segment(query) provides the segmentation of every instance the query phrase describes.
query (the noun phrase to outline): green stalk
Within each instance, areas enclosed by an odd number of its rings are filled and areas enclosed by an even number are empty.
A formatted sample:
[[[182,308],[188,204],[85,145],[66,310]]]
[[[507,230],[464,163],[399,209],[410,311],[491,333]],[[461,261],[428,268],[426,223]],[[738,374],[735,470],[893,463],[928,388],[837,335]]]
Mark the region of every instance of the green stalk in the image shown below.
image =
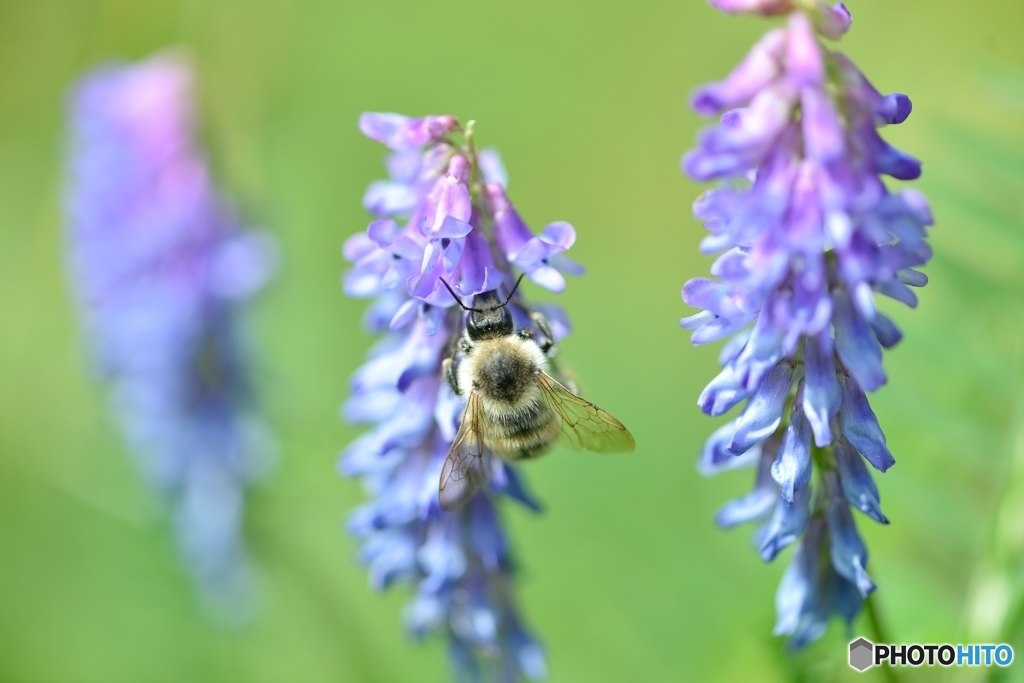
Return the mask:
[[[961,622],[966,643],[999,643],[1008,641],[1024,616],[1024,401],[1018,400],[1018,410],[1012,431],[1011,452],[1006,472],[1002,478],[1003,486],[996,501],[986,547],[972,576]],[[956,680],[969,681],[990,680],[997,671],[997,667],[962,670]]]
[[[890,644],[893,642],[889,637],[887,632],[879,615],[876,603],[876,594],[872,593],[865,600],[864,606],[868,627],[872,642],[877,643]],[[888,683],[898,683],[899,677],[894,669],[886,661],[881,667],[882,674]]]

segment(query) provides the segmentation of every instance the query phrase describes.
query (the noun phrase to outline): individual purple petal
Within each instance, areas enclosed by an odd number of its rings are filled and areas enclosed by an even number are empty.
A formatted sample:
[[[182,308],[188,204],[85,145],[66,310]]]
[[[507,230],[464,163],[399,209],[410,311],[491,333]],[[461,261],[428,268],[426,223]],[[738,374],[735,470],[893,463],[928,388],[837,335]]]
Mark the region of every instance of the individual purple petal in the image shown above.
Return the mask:
[[[823,89],[819,87],[804,87],[801,92],[801,123],[807,155],[823,163],[827,163],[841,156],[844,151],[843,131],[837,114]]]
[[[744,384],[742,376],[737,375],[733,366],[727,365],[705,388],[698,399],[698,404],[705,413],[712,416],[718,416],[726,412],[750,395]]]
[[[875,290],[912,308],[916,307],[918,303],[917,295],[903,283],[897,280],[887,280],[875,284]]]
[[[925,287],[929,281],[927,275],[911,268],[905,268],[898,271],[897,275],[900,282],[915,287]]]
[[[849,297],[843,292],[835,292],[833,296],[834,304],[834,312],[833,323],[835,327],[836,345],[837,353],[844,367],[856,380],[859,385],[870,391],[874,391],[885,383],[886,378],[881,361],[881,349],[868,324],[859,316],[850,303]]]
[[[450,161],[446,175],[442,179],[436,191],[436,207],[433,220],[424,226],[423,231],[425,235],[444,237],[453,235],[441,234],[442,229],[448,219],[454,219],[456,223],[467,226],[470,221],[473,208],[468,184],[470,175],[470,167],[466,157],[459,155],[454,155]]]
[[[871,322],[871,327],[881,346],[885,348],[890,348],[896,345],[902,338],[902,333],[890,318],[881,313],[877,313]]]
[[[918,190],[911,188],[903,188],[897,195],[904,205],[922,226],[932,225],[934,221],[929,203],[923,194]]]
[[[343,247],[343,256],[348,260],[354,262],[359,260],[368,255],[376,250],[377,246],[369,236],[365,233],[356,233],[346,240]]]
[[[782,355],[781,345],[783,333],[781,327],[774,318],[773,313],[768,307],[761,311],[751,332],[747,343],[734,362],[737,371],[741,376],[745,375],[744,381],[747,388],[751,391],[758,386],[765,374],[777,364]]]
[[[735,428],[733,422],[729,422],[718,428],[706,441],[698,465],[698,471],[707,476],[728,469],[747,466],[758,459],[762,453],[761,445],[756,445],[746,453],[739,455],[735,455],[727,450]]]
[[[861,457],[852,446],[843,439],[836,444],[834,452],[838,468],[840,483],[845,497],[848,503],[881,524],[889,524],[888,520],[881,510],[879,494],[876,486]]]
[[[720,126],[707,130],[704,134],[699,148],[688,153],[683,160],[684,170],[698,180],[710,180],[744,172],[761,161],[769,151],[773,143],[779,139],[790,120],[796,93],[790,85],[779,84],[761,91],[745,109],[730,111],[723,115]]]
[[[794,634],[805,619],[808,606],[813,604],[818,590],[818,584],[820,557],[819,549],[824,530],[824,522],[818,516],[811,519],[803,541],[794,554],[790,564],[784,574],[776,594],[777,620],[773,631],[775,635]],[[820,622],[820,632],[824,631],[825,624]]]
[[[846,439],[862,455],[880,472],[885,472],[896,462],[887,447],[885,437],[871,408],[864,393],[852,377],[840,377],[843,393],[842,404],[839,413],[839,421]]]
[[[479,152],[478,157],[478,163],[485,182],[489,184],[494,183],[506,188],[508,187],[508,175],[498,151],[492,148],[488,148]]]
[[[744,316],[732,319],[718,318],[709,313],[704,313],[684,319],[679,322],[684,328],[693,325],[697,328],[691,338],[691,343],[695,346],[715,341],[731,335],[741,330],[751,322],[753,316]],[[704,318],[705,314],[710,319]]]
[[[366,234],[375,245],[380,248],[385,249],[393,243],[399,232],[399,229],[395,221],[388,219],[374,221],[367,227]]]
[[[759,488],[744,496],[729,502],[721,508],[715,517],[716,524],[722,528],[728,528],[760,517],[768,513],[776,503],[778,499],[777,489],[772,481],[771,488]]]
[[[766,34],[751,50],[743,61],[724,81],[703,86],[696,91],[691,99],[692,106],[698,113],[709,116],[746,103],[756,93],[771,82],[779,73],[786,42],[786,35],[783,30],[777,29]]]
[[[495,238],[498,244],[510,260],[521,251],[533,236],[531,232],[516,212],[500,184],[488,184],[485,189],[489,205],[494,217],[494,230]]]
[[[875,589],[875,585],[865,571],[868,560],[867,550],[858,532],[846,501],[840,489],[837,472],[827,471],[822,474],[828,500],[826,512],[830,538],[830,554],[833,566],[840,575],[855,583],[862,597],[866,597]]]
[[[540,236],[540,240],[563,250],[569,249],[575,243],[576,237],[575,230],[571,224],[563,221],[558,221],[545,226]]]
[[[852,16],[844,3],[840,2],[831,7],[819,0],[818,10],[815,14],[815,21],[817,29],[825,36],[834,40],[839,38],[848,31],[852,23]]]
[[[723,366],[731,364],[743,349],[749,339],[749,333],[739,333],[726,342],[723,346],[719,354],[718,360]]]
[[[553,252],[548,258],[548,263],[561,273],[576,276],[580,276],[586,273],[585,267],[577,263],[562,253]]]
[[[680,319],[679,323],[684,329],[693,330],[701,329],[701,327],[718,319],[713,313],[706,311],[700,311],[702,312]]]
[[[537,284],[553,292],[560,293],[565,289],[566,282],[564,277],[555,268],[547,266],[542,266],[532,269],[528,274],[530,279]]]
[[[367,565],[371,585],[377,590],[384,590],[396,580],[411,577],[415,572],[415,548],[411,539],[397,537],[390,539],[380,538],[378,542],[371,542],[364,545],[359,554],[360,560]]]
[[[704,278],[695,278],[688,281],[684,286],[682,292],[682,298],[685,303],[696,308],[701,308],[723,318],[735,318],[744,316],[746,313],[740,309],[735,300],[731,298],[731,292],[725,284]]]
[[[800,87],[821,85],[824,78],[824,66],[820,49],[812,24],[805,14],[798,12],[794,12],[789,16],[788,27],[789,40],[787,44],[786,65],[787,77]]]
[[[758,552],[764,562],[771,562],[785,548],[797,540],[804,531],[810,517],[810,507],[811,493],[809,485],[795,491],[792,503],[786,503],[783,499],[778,499],[771,519],[758,536]]]
[[[469,502],[469,539],[470,547],[483,563],[488,570],[497,570],[506,558],[507,548],[507,541],[493,504],[487,496],[476,496]]]
[[[527,678],[533,681],[544,680],[548,678],[548,671],[543,650],[541,646],[520,624],[518,620],[512,619],[510,624],[504,629],[501,647],[502,652],[507,654],[502,658],[507,662],[515,662],[505,666],[504,676],[503,680],[512,681],[516,679],[519,671]]]
[[[891,146],[876,135],[871,135],[869,144],[873,147],[872,159],[878,173],[889,175],[900,180],[913,180],[919,178],[921,174],[921,162],[915,158]]]
[[[830,426],[832,420],[838,412],[841,402],[841,391],[835,365],[832,340],[826,332],[813,337],[808,337],[804,344],[805,386],[803,408],[814,435],[816,446],[823,447],[832,442],[833,437]]]
[[[473,226],[469,223],[459,219],[452,215],[446,215],[442,221],[436,228],[432,237],[442,239],[453,239],[465,237],[473,231]],[[447,248],[444,244],[441,248]]]
[[[505,485],[496,489],[520,503],[532,511],[538,513],[542,511],[542,504],[535,498],[522,479],[515,468],[507,464],[503,464],[505,471]]]
[[[450,116],[431,116],[419,118],[413,118],[391,113],[368,113],[361,114],[359,121],[360,131],[369,138],[382,143],[395,150],[402,150],[424,146],[439,140],[459,126],[457,120]]]
[[[782,500],[792,505],[796,491],[807,486],[811,475],[811,430],[802,408],[802,387],[800,387],[793,402],[790,421],[786,431],[776,459],[772,467],[772,477],[780,485]]]
[[[387,157],[385,162],[389,175],[394,182],[407,185],[415,182],[420,174],[424,171],[424,167],[431,167],[435,165],[430,155],[424,155],[422,151],[417,149],[411,149],[395,152]]]
[[[883,97],[880,102],[876,105],[875,113],[881,121],[887,124],[899,124],[906,120],[909,116],[912,110],[912,103],[909,97],[901,93],[894,93]]]
[[[485,236],[477,229],[465,237],[465,248],[457,266],[451,273],[452,277],[450,284],[457,287],[460,292],[467,295],[473,295],[496,288],[506,279],[511,280],[511,275],[506,278],[504,274],[495,268],[491,248]]]
[[[408,213],[413,210],[421,198],[414,188],[406,184],[388,181],[376,181],[369,186],[363,198],[363,205],[366,210],[377,215],[386,216]]]
[[[779,426],[789,395],[793,368],[792,363],[784,360],[767,374],[755,393],[751,397],[746,407],[735,422],[736,430],[729,446],[730,451],[737,454],[745,452],[752,446],[771,435]]]
[[[774,458],[774,446],[762,449],[757,465],[757,470],[754,489],[747,495],[729,502],[719,510],[715,517],[716,524],[722,528],[727,528],[762,517],[770,512],[778,499],[778,492],[777,487],[769,472]]]

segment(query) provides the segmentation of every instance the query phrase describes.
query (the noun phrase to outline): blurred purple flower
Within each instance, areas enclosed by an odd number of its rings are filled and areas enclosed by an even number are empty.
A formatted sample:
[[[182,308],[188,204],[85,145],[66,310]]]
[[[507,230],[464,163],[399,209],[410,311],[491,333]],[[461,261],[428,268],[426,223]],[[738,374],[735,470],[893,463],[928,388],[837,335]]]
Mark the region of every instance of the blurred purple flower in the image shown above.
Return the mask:
[[[932,252],[924,238],[932,219],[926,200],[915,190],[890,191],[881,176],[911,181],[920,175],[920,162],[883,142],[876,129],[905,121],[912,107],[905,94],[881,95],[844,54],[827,50],[820,37],[836,39],[848,30],[853,20],[843,4],[797,3],[786,0],[711,0],[721,11],[788,15],[785,26],[768,32],[727,79],[697,89],[691,103],[701,115],[721,115],[719,124],[702,132],[697,147],[686,154],[682,166],[694,179],[723,181],[696,200],[693,211],[711,233],[700,244],[704,254],[723,252],[710,268],[713,279],[695,278],[683,287],[683,301],[703,311],[680,321],[698,345],[732,336],[719,357],[724,368],[697,401],[709,415],[720,415],[746,400],[741,415],[714,432],[705,449],[700,468],[709,473],[734,466],[737,458],[759,464],[755,492],[728,505],[718,516],[724,526],[763,517],[769,520],[758,534],[762,557],[770,561],[784,545],[803,539],[780,589],[778,633],[791,634],[797,646],[821,636],[830,613],[851,620],[874,585],[866,574],[867,555],[848,507],[854,507],[881,523],[887,523],[864,460],[882,473],[894,463],[864,392],[876,390],[886,381],[881,352],[899,341],[902,333],[875,306],[875,292],[915,307],[917,300],[910,287],[924,286],[928,278],[916,269],[928,261]],[[814,471],[818,473],[817,496],[810,495]]]
[[[83,326],[99,370],[110,386],[112,409],[149,483],[169,500],[179,541],[186,560],[205,595],[230,618],[239,616],[237,609],[251,606],[250,577],[241,536],[245,487],[267,464],[274,443],[256,410],[247,376],[245,339],[239,324],[241,308],[272,274],[276,252],[268,236],[243,230],[233,210],[216,192],[196,140],[190,67],[180,56],[162,55],[136,65],[112,64],[85,75],[71,90],[66,225],[71,283],[79,304]]]
[[[345,450],[339,465],[343,474],[362,478],[372,498],[349,517],[349,530],[362,541],[360,555],[374,587],[382,590],[397,581],[412,583],[416,592],[404,615],[409,630],[418,637],[439,631],[449,637],[451,661],[460,679],[476,680],[489,671],[502,682],[546,677],[543,649],[524,627],[513,597],[514,564],[498,512],[507,497],[538,511],[515,468],[495,458],[490,460],[491,482],[455,514],[442,512],[437,495],[441,470],[461,418],[463,399],[454,395],[441,377],[441,362],[461,333],[464,315],[440,280],[448,282],[467,303],[475,294],[500,288],[506,293],[514,282],[513,265],[553,292],[565,288],[562,273],[579,274],[583,270],[561,254],[576,240],[570,224],[554,223],[535,236],[521,220],[506,195],[507,175],[496,151],[475,152],[470,125],[463,129],[452,116],[412,118],[391,114],[363,114],[359,125],[364,134],[394,149],[387,163],[391,180],[372,184],[363,204],[380,218],[346,241],[344,254],[354,265],[344,276],[344,289],[350,296],[375,298],[365,319],[368,329],[384,334],[352,381],[352,395],[343,410],[347,420],[373,425]],[[566,317],[556,306],[537,306],[549,319],[556,339],[569,333]],[[510,306],[519,328],[530,324],[517,296]]]

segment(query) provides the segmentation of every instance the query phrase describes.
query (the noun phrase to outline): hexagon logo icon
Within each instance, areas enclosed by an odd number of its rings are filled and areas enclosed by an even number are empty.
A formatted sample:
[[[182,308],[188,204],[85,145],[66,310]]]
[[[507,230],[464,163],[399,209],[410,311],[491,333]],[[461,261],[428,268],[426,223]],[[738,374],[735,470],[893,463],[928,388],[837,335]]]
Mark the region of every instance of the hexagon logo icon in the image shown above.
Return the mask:
[[[862,637],[856,640],[851,642],[849,646],[849,665],[860,672],[864,671],[873,665],[873,644]]]

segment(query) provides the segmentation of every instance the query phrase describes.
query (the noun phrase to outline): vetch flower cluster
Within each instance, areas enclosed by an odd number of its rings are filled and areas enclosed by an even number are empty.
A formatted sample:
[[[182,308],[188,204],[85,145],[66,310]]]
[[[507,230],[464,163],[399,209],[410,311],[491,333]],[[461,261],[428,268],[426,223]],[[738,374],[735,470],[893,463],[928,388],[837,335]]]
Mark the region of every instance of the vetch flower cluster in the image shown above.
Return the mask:
[[[236,215],[211,184],[205,160],[196,145],[190,66],[180,57],[162,55],[136,65],[118,64],[102,67],[84,76],[71,90],[66,223],[70,276],[87,339],[99,371],[111,388],[111,408],[149,483],[169,501],[182,552],[203,593],[225,618],[234,619],[251,606],[251,580],[241,536],[245,487],[265,466],[274,444],[254,405],[239,314],[249,298],[260,289],[273,270],[274,247],[265,235],[244,231]]]
[[[725,527],[757,519],[765,520],[756,537],[761,557],[770,562],[785,546],[800,541],[777,595],[777,634],[789,634],[797,647],[821,636],[832,613],[851,621],[875,586],[867,572],[868,555],[851,514],[851,506],[884,525],[878,492],[864,461],[882,473],[895,463],[866,395],[886,382],[881,350],[897,344],[902,333],[875,305],[876,292],[914,307],[918,300],[910,287],[924,286],[928,278],[916,269],[932,256],[924,237],[932,220],[926,200],[915,190],[890,191],[881,176],[911,181],[920,175],[920,162],[885,143],[877,129],[904,121],[912,109],[905,94],[881,95],[845,55],[826,48],[821,39],[839,39],[853,19],[842,2],[831,7],[818,0],[710,0],[721,11],[786,16],[785,25],[767,33],[726,80],[699,88],[691,101],[699,114],[720,116],[719,124],[702,132],[697,147],[684,157],[683,168],[696,180],[721,182],[696,200],[693,211],[709,231],[700,246],[705,254],[721,253],[710,270],[715,279],[693,278],[683,289],[683,301],[704,311],[680,321],[698,345],[730,337],[719,355],[723,370],[700,395],[699,406],[715,417],[746,401],[739,415],[715,431],[705,446],[700,468],[707,474],[747,463],[757,466],[755,491],[720,510],[717,522]]]
[[[568,223],[552,223],[535,236],[520,218],[506,194],[507,177],[497,154],[475,149],[471,123],[463,127],[451,115],[410,118],[394,114],[367,113],[359,121],[364,135],[389,147],[388,178],[369,185],[363,206],[379,218],[346,242],[343,254],[354,264],[344,277],[344,289],[349,296],[374,298],[365,317],[366,328],[383,336],[352,380],[352,395],[343,410],[348,419],[373,426],[345,450],[339,467],[345,475],[361,477],[373,499],[351,514],[349,528],[362,542],[360,554],[374,587],[381,590],[398,581],[413,584],[415,594],[405,613],[408,629],[419,637],[435,631],[447,635],[456,675],[473,681],[486,674],[509,681],[544,678],[546,667],[542,649],[523,624],[514,597],[514,565],[499,513],[504,499],[511,498],[536,511],[539,507],[524,488],[516,468],[496,458],[489,461],[491,482],[456,513],[443,512],[437,489],[445,458],[456,434],[464,403],[442,378],[442,359],[451,355],[464,328],[464,316],[445,282],[468,304],[475,295],[496,289],[505,298],[514,284],[513,266],[542,287],[560,293],[566,284],[563,275],[583,272],[562,253],[574,243],[576,233]],[[565,316],[556,306],[536,305],[549,318],[556,340],[569,333]],[[509,306],[519,329],[531,324],[517,297]]]

